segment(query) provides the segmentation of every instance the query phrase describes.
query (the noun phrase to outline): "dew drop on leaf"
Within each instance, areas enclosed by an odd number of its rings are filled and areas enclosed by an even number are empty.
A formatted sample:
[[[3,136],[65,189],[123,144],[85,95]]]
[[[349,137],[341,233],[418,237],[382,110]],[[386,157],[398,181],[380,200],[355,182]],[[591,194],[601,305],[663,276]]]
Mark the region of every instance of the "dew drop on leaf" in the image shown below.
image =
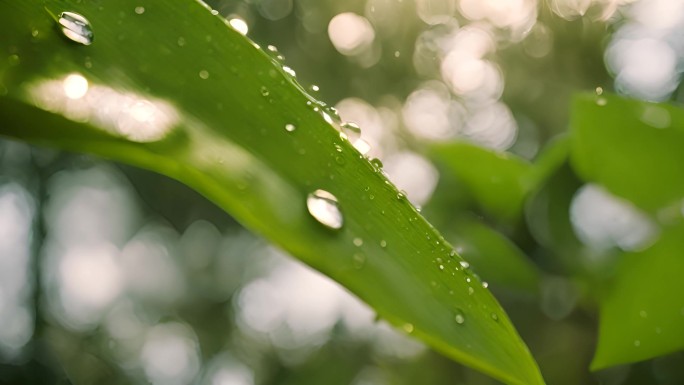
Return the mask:
[[[467,261],[461,261],[459,262],[461,266],[465,269],[467,269],[471,266],[470,265]]]
[[[465,316],[464,312],[460,309],[456,309],[454,319],[457,324],[461,325],[465,323]]]
[[[62,33],[69,39],[75,42],[85,45],[89,45],[93,43],[94,36],[90,22],[80,14],[72,12],[63,12],[58,15],[58,23],[60,24]]]
[[[318,189],[311,193],[307,197],[307,209],[313,218],[324,226],[334,230],[340,229],[343,225],[343,216],[339,208],[337,198],[332,194],[324,190]]]
[[[358,238],[354,238],[353,243],[355,246],[359,247],[363,245],[363,239],[356,237]]]
[[[405,332],[410,334],[411,333],[414,331],[414,327],[411,323],[407,323],[403,325],[402,328]]]
[[[286,124],[285,126],[285,130],[289,132],[291,132],[295,131],[296,127],[295,125],[291,124]]]

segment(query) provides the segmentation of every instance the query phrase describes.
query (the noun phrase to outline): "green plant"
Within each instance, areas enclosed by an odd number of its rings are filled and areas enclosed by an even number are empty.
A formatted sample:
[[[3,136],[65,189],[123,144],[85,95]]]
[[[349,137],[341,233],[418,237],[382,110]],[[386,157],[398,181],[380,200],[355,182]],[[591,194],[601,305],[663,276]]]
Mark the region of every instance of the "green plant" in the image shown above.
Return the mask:
[[[2,5],[0,73],[0,135],[70,151],[84,152],[157,172],[190,186],[233,216],[240,223],[336,281],[373,307],[377,315],[449,357],[508,384],[544,384],[537,365],[505,312],[479,276],[493,284],[504,298],[511,293],[543,297],[568,290],[587,306],[597,302],[601,318],[597,352],[591,367],[595,369],[652,358],[684,348],[684,333],[678,273],[684,270],[676,254],[682,250],[682,157],[680,153],[684,115],[679,107],[626,100],[614,95],[579,94],[574,100],[568,134],[547,145],[535,161],[462,142],[417,145],[441,167],[443,177],[434,197],[420,213],[383,174],[381,161],[364,157],[356,128],[338,118],[336,111],[309,94],[274,48],[263,49],[230,27],[217,13],[192,0],[173,3],[124,1],[110,2],[23,1]],[[573,234],[571,201],[584,183],[593,183],[634,204],[647,228],[633,240],[616,239],[606,247],[587,247]],[[534,253],[544,254],[533,261],[527,256]],[[443,230],[443,237],[424,217]],[[571,277],[558,281],[551,274]]]

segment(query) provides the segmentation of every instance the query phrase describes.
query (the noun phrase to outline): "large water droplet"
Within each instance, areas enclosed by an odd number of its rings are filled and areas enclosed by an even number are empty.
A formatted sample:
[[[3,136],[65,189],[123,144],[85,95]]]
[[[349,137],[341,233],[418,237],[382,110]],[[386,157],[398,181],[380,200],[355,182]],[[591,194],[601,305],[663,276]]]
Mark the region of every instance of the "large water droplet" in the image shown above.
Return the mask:
[[[308,195],[307,200],[307,207],[309,212],[318,222],[327,227],[335,230],[340,229],[343,225],[343,216],[339,208],[337,198],[332,194],[324,190],[318,189]]]
[[[94,36],[90,22],[86,18],[79,14],[72,12],[63,12],[58,15],[58,22],[61,26],[62,33],[69,39],[75,42],[85,45],[89,45],[93,43]]]
[[[460,309],[456,309],[454,319],[455,320],[457,324],[461,325],[464,324],[465,320],[465,316],[464,312]]]

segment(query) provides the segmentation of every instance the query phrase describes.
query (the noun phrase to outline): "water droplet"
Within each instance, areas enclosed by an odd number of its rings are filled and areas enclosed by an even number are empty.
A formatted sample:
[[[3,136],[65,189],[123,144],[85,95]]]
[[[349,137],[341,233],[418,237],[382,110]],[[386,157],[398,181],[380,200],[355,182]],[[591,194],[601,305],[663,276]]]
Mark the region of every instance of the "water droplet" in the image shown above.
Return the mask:
[[[352,263],[354,268],[358,270],[362,268],[365,265],[366,259],[365,255],[359,253],[355,253],[352,258]]]
[[[500,321],[499,320],[499,318],[497,314],[495,313],[491,313],[491,318],[496,322]]]
[[[414,327],[411,323],[407,323],[403,325],[402,328],[405,332],[410,334],[411,333],[414,331]]]
[[[219,14],[219,11],[214,9],[212,9],[211,12],[211,14],[216,16],[217,15]]]
[[[61,29],[63,34],[69,39],[75,42],[85,45],[93,44],[94,36],[90,22],[86,18],[79,14],[72,12],[61,12],[58,17],[58,22],[62,27]]]
[[[370,160],[371,164],[375,167],[376,170],[382,169],[384,165],[383,164],[381,160],[377,158],[374,158]]]
[[[406,196],[405,192],[401,191],[399,191],[396,196],[397,199],[399,200],[403,200],[407,197]]]
[[[145,12],[145,8],[141,6],[139,6],[135,8],[135,13],[139,15],[143,14]]]
[[[464,269],[468,269],[470,266],[470,264],[466,261],[460,261],[459,263]]]
[[[357,237],[353,239],[353,244],[358,247],[362,246],[363,244],[363,239]]]
[[[465,320],[465,316],[464,312],[460,309],[457,309],[455,313],[454,320],[455,320],[457,324],[461,325],[464,324]]]
[[[387,246],[387,242],[385,240],[381,240],[380,242],[380,246],[383,248],[386,248]]]
[[[179,37],[177,40],[177,42],[178,46],[182,47],[185,46],[186,42],[185,38],[183,37]]]
[[[602,95],[604,91],[602,87],[598,86],[595,90],[595,94],[598,96]]]
[[[468,287],[468,293],[469,295],[473,295],[475,291],[473,287]]]
[[[236,17],[235,18],[231,18],[228,23],[235,30],[239,33],[243,35],[247,34],[249,30],[249,26],[247,25],[246,21],[240,18]]]
[[[285,129],[287,132],[291,132],[295,131],[296,127],[295,125],[289,123],[285,125]]]
[[[605,106],[607,104],[607,100],[605,98],[601,97],[600,97],[596,99],[596,104],[599,106]]]
[[[206,70],[202,70],[199,72],[199,76],[200,78],[205,80],[209,78],[209,72]]]
[[[307,197],[307,208],[309,212],[318,222],[327,227],[335,230],[340,229],[343,225],[343,216],[339,208],[337,198],[332,194],[324,190],[318,189],[311,193]]]
[[[648,313],[646,311],[642,310],[639,313],[640,317],[642,318],[646,318],[648,317]]]
[[[361,133],[361,129],[360,128],[356,123],[352,122],[343,122],[340,124],[341,132],[345,134],[351,142],[353,142],[360,138]]]
[[[335,157],[335,161],[338,165],[342,165],[346,164],[346,163],[345,159],[341,156],[337,156]]]
[[[364,140],[360,138],[356,139],[353,143],[354,148],[362,155],[364,155],[368,153],[371,149],[371,147],[369,143]]]
[[[264,86],[263,85],[260,89],[260,92],[262,96],[268,96],[270,95],[270,91]]]
[[[287,66],[283,66],[282,68],[284,72],[285,72],[289,75],[294,78],[296,77],[296,72],[291,68]]]
[[[639,347],[641,345],[641,341],[639,340],[634,340],[634,345],[635,347]]]
[[[484,288],[488,288],[488,284],[489,286],[488,282],[484,281],[482,283],[482,287]]]
[[[443,267],[445,266],[440,264],[439,267],[439,269],[443,271],[445,267]]]

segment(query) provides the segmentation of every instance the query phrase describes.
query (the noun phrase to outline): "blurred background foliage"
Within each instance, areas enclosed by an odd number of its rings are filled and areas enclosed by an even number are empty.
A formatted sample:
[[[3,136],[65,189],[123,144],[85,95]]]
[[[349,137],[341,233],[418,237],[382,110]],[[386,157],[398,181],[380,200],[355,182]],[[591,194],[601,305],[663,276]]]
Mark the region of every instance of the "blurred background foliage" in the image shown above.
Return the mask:
[[[681,295],[684,244],[681,145],[682,113],[678,108],[603,97],[609,91],[650,102],[683,101],[680,79],[684,61],[684,3],[680,0],[349,0],[215,0],[206,2],[237,29],[285,61],[314,96],[336,107],[343,119],[359,123],[371,157],[379,157],[392,180],[488,282],[537,359],[548,384],[684,384],[684,304]],[[187,187],[157,174],[80,155],[58,152],[3,140],[0,149],[0,384],[200,384],[223,385],[310,384],[497,384],[494,380],[450,361],[377,320],[373,311],[331,281],[290,258],[249,233],[227,215]],[[572,95],[582,90],[596,93],[579,99],[571,109]]]

